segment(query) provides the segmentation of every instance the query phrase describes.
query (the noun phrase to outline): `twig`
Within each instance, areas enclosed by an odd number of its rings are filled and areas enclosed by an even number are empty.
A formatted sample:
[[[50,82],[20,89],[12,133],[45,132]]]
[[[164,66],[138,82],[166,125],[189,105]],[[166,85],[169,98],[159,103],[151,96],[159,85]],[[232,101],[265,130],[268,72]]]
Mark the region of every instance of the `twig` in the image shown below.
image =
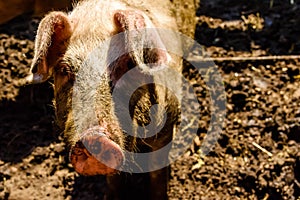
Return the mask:
[[[300,184],[295,178],[294,183],[298,186],[296,187],[300,188]]]
[[[7,144],[7,147],[11,145],[12,141],[13,143],[14,141],[17,137],[21,136],[21,133],[17,133],[19,134],[15,134],[12,138]]]
[[[269,156],[272,157],[273,155],[273,154],[264,148],[260,146],[260,145],[255,142],[252,142],[253,145],[265,153]]]
[[[269,194],[267,192],[266,194],[263,199],[263,200],[267,200],[269,198]]]
[[[188,59],[189,61],[200,62],[204,62],[215,61],[219,62],[226,61],[257,61],[274,60],[285,60],[300,59],[300,55],[277,55],[275,56],[262,56],[244,57],[215,57],[195,58]]]

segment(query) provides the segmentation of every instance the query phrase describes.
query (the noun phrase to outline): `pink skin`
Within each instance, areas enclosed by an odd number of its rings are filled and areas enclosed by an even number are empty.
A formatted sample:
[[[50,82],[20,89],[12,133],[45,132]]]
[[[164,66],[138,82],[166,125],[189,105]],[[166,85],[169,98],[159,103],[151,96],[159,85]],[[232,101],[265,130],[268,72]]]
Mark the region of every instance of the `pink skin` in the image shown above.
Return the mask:
[[[120,146],[107,137],[107,135],[100,131],[100,127],[95,126],[89,129],[82,135],[84,135],[76,144],[71,150],[70,155],[70,159],[72,164],[77,172],[84,175],[95,175],[100,174],[104,175],[113,174],[117,172],[123,164],[124,160],[124,156]]]

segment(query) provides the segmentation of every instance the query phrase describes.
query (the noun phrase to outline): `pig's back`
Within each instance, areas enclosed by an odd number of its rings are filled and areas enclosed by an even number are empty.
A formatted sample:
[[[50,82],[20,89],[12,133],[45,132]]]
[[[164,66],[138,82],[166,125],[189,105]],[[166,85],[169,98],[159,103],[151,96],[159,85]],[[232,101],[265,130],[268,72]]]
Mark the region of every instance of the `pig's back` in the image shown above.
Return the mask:
[[[73,36],[76,37],[90,34],[94,34],[105,39],[117,33],[117,28],[114,22],[114,14],[116,10],[121,10],[136,9],[145,13],[149,17],[153,24],[157,28],[163,28],[177,30],[177,26],[175,21],[172,16],[171,5],[169,1],[163,1],[153,0],[145,1],[127,0],[123,1],[99,0],[86,0],[79,2],[73,11],[69,14],[70,18],[74,24],[74,31]]]

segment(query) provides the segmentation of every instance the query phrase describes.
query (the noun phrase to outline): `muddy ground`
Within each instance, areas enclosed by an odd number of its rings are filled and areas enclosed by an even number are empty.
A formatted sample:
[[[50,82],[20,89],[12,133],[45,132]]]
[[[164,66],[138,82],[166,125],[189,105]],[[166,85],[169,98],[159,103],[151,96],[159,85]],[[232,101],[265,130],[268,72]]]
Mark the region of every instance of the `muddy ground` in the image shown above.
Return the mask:
[[[195,138],[193,143],[182,157],[172,165],[169,195],[170,199],[268,199],[281,200],[300,199],[300,61],[296,58],[257,60],[259,56],[300,55],[300,1],[295,0],[294,5],[287,1],[275,1],[270,7],[270,1],[222,0],[201,0],[201,5],[197,12],[196,40],[204,47],[203,54],[220,59],[215,62],[222,76],[227,98],[226,117],[223,130],[219,139],[210,153],[205,155],[200,150],[210,122],[210,103],[209,92],[202,77],[192,66],[187,66],[183,73],[193,86],[199,102],[200,110],[198,128],[195,128]],[[39,85],[24,85],[24,78],[28,74],[33,52],[33,40],[39,19],[34,19],[24,15],[0,27],[0,181],[0,199],[14,199],[18,200],[41,199],[102,199],[106,188],[103,176],[85,177],[75,173],[68,160],[68,154],[58,128],[55,126],[53,112],[51,83],[46,83]],[[231,57],[241,57],[237,60],[227,59]]]

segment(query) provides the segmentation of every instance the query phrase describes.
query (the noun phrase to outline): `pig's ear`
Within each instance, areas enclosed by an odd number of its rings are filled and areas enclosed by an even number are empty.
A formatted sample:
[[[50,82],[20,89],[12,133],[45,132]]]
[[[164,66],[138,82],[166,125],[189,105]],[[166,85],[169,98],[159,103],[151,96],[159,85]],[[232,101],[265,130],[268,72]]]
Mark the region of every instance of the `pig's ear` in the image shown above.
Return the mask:
[[[143,64],[148,64],[152,69],[163,64],[168,64],[170,59],[170,55],[168,54],[160,36],[154,28],[154,26],[149,18],[141,12],[133,10],[117,10],[114,15],[115,22],[119,32],[124,32],[125,38],[125,51],[129,53],[134,62],[141,67],[146,65]]]
[[[71,24],[66,14],[62,12],[50,12],[40,23],[37,31],[37,35],[35,41],[35,51],[33,61],[31,67],[31,71],[33,74],[33,82],[37,83],[45,81],[50,77],[51,73],[51,68],[58,57],[66,51],[66,46],[65,42],[71,35],[72,31]]]

